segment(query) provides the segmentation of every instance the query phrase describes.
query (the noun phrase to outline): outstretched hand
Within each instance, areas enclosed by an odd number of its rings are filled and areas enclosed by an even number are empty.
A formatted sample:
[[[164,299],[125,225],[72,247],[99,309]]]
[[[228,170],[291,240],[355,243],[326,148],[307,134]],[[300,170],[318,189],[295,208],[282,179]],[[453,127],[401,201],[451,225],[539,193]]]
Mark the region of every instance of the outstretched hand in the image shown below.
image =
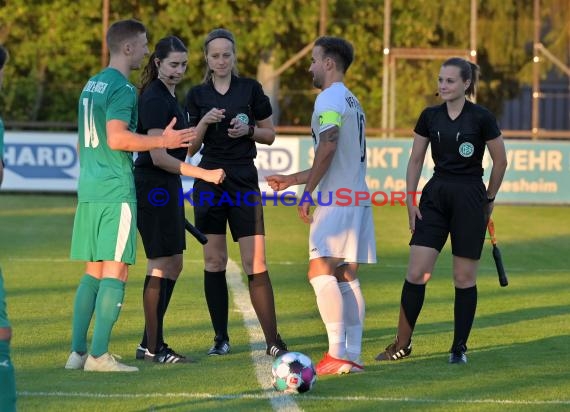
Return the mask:
[[[196,132],[194,128],[190,128],[178,130],[176,130],[173,128],[177,120],[175,116],[164,130],[162,135],[163,137],[163,144],[164,148],[171,149],[175,149],[181,147],[187,147],[191,145],[190,141],[196,137]]]

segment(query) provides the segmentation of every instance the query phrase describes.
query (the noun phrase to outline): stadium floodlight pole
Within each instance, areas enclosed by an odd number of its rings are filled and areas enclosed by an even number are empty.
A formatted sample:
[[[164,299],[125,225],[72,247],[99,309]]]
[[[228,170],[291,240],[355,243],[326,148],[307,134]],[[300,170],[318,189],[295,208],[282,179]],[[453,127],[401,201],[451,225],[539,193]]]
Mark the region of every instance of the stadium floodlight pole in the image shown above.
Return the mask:
[[[386,0],[384,4],[384,32],[383,34],[384,38],[383,61],[382,88],[382,115],[381,119],[382,137],[387,137],[386,132],[388,125],[388,101],[389,79],[389,67],[388,67],[390,55],[390,35],[391,28],[390,24],[391,14],[391,0]]]
[[[470,59],[473,63],[477,63],[477,20],[478,16],[477,5],[477,0],[471,0],[470,17]],[[477,94],[476,88],[474,91],[474,95],[472,96],[473,102],[476,102]]]
[[[540,41],[540,0],[534,0],[534,28],[533,51],[532,78],[532,102],[531,125],[532,139],[538,138],[539,124],[539,109],[540,87],[540,70],[539,65],[540,59],[538,53],[538,45]]]
[[[328,0],[321,0],[320,5],[320,9],[319,30],[319,36],[323,36],[326,35],[327,17]]]
[[[106,38],[106,34],[108,29],[109,11],[109,0],[103,0],[102,5],[102,35],[101,58],[101,67],[103,68],[107,66],[108,62],[108,52]]]

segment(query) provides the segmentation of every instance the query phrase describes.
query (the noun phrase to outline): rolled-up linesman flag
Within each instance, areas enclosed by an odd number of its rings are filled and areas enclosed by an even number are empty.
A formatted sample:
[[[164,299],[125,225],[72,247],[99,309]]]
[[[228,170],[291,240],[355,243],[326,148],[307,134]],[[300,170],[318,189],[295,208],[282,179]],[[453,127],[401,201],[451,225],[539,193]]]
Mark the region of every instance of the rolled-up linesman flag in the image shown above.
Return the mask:
[[[207,237],[194,226],[186,219],[185,220],[185,229],[199,242],[203,245],[205,245],[208,241]]]
[[[504,267],[502,259],[501,253],[497,245],[495,234],[495,229],[493,220],[490,217],[487,226],[493,248],[492,252],[496,267],[498,276],[499,282],[502,287],[506,287],[508,284],[508,279]]]

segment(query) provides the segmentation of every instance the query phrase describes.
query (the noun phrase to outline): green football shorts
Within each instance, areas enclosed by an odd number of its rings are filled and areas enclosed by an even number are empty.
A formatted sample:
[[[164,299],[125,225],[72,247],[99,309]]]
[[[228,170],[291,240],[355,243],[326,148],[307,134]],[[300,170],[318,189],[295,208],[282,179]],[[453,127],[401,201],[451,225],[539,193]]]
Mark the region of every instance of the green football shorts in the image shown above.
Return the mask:
[[[137,234],[136,230],[137,210],[135,202],[112,203],[96,202],[80,202],[77,207],[73,229],[71,248],[71,259],[90,262],[105,261],[123,262],[127,264],[134,264],[136,259],[136,244]]]

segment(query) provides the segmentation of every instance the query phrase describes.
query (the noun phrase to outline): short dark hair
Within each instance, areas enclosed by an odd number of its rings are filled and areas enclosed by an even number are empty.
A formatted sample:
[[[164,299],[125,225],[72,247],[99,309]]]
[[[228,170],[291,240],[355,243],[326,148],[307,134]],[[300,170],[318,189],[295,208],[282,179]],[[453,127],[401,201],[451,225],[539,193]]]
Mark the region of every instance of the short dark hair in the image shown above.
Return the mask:
[[[354,59],[354,49],[351,43],[342,38],[330,36],[321,36],[316,40],[314,45],[322,48],[324,56],[332,58],[342,71],[345,74]]]
[[[106,35],[106,39],[108,47],[111,53],[115,53],[119,51],[124,42],[131,39],[139,34],[146,33],[146,28],[140,21],[133,19],[128,19],[115,22],[109,28]]]
[[[457,57],[453,57],[446,60],[442,65],[442,67],[451,66],[459,67],[461,79],[465,82],[470,79],[470,84],[465,91],[465,95],[474,97],[479,76],[479,66],[463,58]]]
[[[7,51],[4,47],[0,45],[0,71],[4,66],[7,61],[8,61],[9,57],[9,55]]]

